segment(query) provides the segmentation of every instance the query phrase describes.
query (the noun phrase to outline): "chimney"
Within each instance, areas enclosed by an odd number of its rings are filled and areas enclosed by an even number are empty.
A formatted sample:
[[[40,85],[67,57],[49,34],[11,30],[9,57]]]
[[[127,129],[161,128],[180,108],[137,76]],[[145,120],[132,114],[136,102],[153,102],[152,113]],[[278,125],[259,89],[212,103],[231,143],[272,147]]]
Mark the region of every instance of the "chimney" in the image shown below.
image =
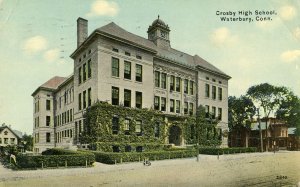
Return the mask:
[[[77,47],[79,47],[85,40],[88,36],[88,20],[84,19],[80,17],[77,20]]]

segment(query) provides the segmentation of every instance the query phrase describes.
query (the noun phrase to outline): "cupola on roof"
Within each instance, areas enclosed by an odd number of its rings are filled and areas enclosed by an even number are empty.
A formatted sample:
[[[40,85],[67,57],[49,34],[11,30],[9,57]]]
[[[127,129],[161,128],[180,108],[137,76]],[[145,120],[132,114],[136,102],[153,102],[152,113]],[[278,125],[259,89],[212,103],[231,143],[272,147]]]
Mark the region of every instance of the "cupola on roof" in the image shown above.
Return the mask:
[[[162,19],[161,21],[159,14],[157,19],[153,21],[151,26],[149,26],[148,31],[148,32],[152,30],[153,28],[160,27],[168,31],[170,31],[169,27]]]

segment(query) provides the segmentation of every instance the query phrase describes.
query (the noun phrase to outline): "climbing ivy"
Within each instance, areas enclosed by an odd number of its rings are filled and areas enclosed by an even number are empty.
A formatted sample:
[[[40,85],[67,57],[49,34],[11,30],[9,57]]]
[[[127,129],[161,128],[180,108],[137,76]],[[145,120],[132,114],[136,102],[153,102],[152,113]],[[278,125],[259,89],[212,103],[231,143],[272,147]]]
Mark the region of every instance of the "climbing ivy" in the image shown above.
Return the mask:
[[[169,115],[150,109],[143,109],[129,108],[121,106],[114,106],[105,102],[98,101],[86,110],[84,117],[84,129],[79,138],[81,143],[85,144],[89,144],[95,149],[106,151],[112,151],[111,145],[121,145],[121,150],[123,153],[125,145],[135,145],[133,146],[142,145],[148,145],[148,147],[162,147],[157,145],[166,143],[166,139],[169,135],[169,130],[171,126],[179,126],[186,144],[214,145],[215,146],[220,145],[221,141],[217,137],[215,131],[209,129],[214,129],[216,125],[216,121],[209,120],[205,119],[205,111],[201,108],[197,110],[197,116],[181,116]],[[119,121],[119,129],[118,134],[112,134],[112,118],[117,117]],[[138,136],[135,131],[136,123],[138,120],[142,121],[142,135]],[[159,137],[155,137],[155,126],[158,122],[159,126]],[[129,119],[129,131],[125,132],[125,119]]]

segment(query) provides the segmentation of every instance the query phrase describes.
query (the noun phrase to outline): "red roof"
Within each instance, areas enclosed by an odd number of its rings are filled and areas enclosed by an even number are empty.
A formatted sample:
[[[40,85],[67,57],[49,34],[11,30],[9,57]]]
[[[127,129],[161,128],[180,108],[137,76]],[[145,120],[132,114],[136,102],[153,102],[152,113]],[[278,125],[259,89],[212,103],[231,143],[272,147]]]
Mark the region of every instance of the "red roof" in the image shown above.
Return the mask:
[[[40,86],[41,87],[55,89],[57,89],[60,84],[64,82],[67,78],[66,77],[62,77],[56,76],[52,78]]]

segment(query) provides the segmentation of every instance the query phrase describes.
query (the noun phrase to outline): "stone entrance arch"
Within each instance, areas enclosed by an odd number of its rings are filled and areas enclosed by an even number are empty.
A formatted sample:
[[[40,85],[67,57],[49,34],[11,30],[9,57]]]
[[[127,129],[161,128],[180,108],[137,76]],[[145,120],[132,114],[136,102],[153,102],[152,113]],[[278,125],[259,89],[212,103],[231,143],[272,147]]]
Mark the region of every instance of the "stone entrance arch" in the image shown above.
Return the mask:
[[[181,142],[182,136],[182,131],[180,127],[173,125],[169,128],[169,144],[173,144],[177,146],[180,146],[182,141]]]

